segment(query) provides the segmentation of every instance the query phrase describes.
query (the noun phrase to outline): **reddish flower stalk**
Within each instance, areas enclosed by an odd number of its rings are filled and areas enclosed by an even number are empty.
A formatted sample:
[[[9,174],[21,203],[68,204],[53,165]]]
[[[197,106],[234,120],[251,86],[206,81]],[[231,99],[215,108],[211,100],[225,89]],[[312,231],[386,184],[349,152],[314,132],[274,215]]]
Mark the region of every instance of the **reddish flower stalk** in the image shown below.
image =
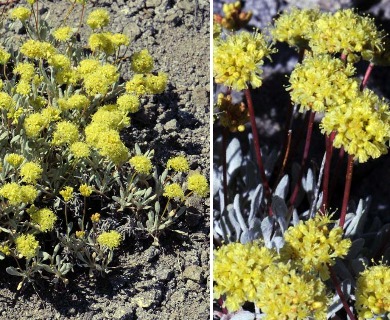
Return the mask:
[[[350,319],[351,320],[356,320],[356,318],[355,316],[350,309],[349,306],[348,301],[347,303],[346,298],[343,293],[341,289],[341,286],[333,269],[329,264],[328,267],[330,273],[331,279],[333,283],[340,298],[344,308]]]
[[[374,64],[371,62],[370,62],[366,70],[364,77],[360,86],[360,89],[362,92],[365,87],[367,83],[372,71],[374,67]]]
[[[341,147],[339,151],[337,163],[335,168],[333,172],[334,173],[333,176],[334,177],[332,181],[330,189],[328,198],[328,202],[330,202],[332,198],[332,190],[335,190],[336,185],[339,178],[339,175],[340,169],[344,159],[345,151],[343,147]]]
[[[302,158],[300,171],[299,173],[298,180],[295,186],[291,196],[289,200],[289,205],[294,205],[295,202],[298,195],[299,190],[301,186],[304,169],[305,167],[309,152],[311,139],[312,135],[313,126],[314,122],[315,112],[314,112],[310,110],[308,113],[308,117],[309,117],[305,144],[304,149],[303,157]]]
[[[250,91],[249,89],[245,89],[245,95],[247,102],[249,112],[254,144],[257,160],[257,162],[259,169],[261,177],[262,184],[264,188],[266,197],[268,199],[270,199],[271,194],[268,181],[266,176],[263,162],[260,148],[260,144],[258,132],[256,126],[255,114],[252,100]]]
[[[353,164],[354,159],[353,155],[348,155],[348,162],[346,176],[345,187],[344,192],[343,201],[340,219],[339,225],[342,229],[344,227],[346,214],[347,212],[347,207],[349,199],[351,183],[352,182]]]
[[[333,131],[329,136],[327,135],[325,136],[326,150],[326,155],[324,171],[323,186],[323,199],[321,209],[321,214],[325,214],[328,204],[329,197],[328,196],[329,186],[330,170],[331,162],[333,151],[333,141],[335,137],[336,134],[337,133]]]
[[[223,126],[222,138],[222,158],[223,178],[223,188],[224,202],[224,206],[226,207],[228,203],[227,192],[228,188],[227,187],[227,153],[226,155],[227,149],[227,148],[228,129],[224,127]]]

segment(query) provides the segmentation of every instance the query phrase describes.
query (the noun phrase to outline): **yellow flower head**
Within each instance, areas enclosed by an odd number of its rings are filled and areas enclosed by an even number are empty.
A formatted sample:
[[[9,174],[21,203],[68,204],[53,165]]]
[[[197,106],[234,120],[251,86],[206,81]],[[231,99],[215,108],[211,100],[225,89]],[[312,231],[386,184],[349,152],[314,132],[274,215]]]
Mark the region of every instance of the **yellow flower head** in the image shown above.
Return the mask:
[[[33,113],[25,118],[24,123],[24,128],[27,136],[31,138],[35,138],[39,136],[41,132],[44,128],[46,122],[43,116],[39,113]]]
[[[148,157],[141,155],[136,155],[138,156],[133,156],[129,161],[129,162],[136,172],[140,174],[146,174],[144,175],[150,174],[151,170],[152,172],[153,166],[151,161]]]
[[[182,172],[188,172],[189,170],[189,166],[188,162],[186,158],[182,156],[179,156],[171,158],[167,161],[167,168],[175,171]]]
[[[98,213],[94,213],[96,214],[92,214],[91,217],[91,221],[94,223],[98,223],[100,220],[100,214]]]
[[[295,226],[289,228],[284,234],[285,244],[280,253],[285,260],[292,259],[295,264],[306,273],[313,271],[318,272],[323,280],[327,280],[329,277],[328,265],[334,265],[336,257],[342,257],[346,255],[351,245],[351,239],[343,239],[343,232],[342,228],[337,226],[330,229],[330,223],[332,222],[328,216],[323,216],[317,215],[314,219],[310,219],[306,221],[301,221]]]
[[[109,129],[117,130],[118,131],[130,125],[130,118],[125,115],[122,111],[120,111],[116,105],[105,105],[107,106],[100,107],[97,111],[92,117],[92,123],[98,123],[102,128]]]
[[[12,97],[8,94],[4,92],[0,92],[0,109],[10,110],[15,106],[15,102]]]
[[[243,32],[231,35],[224,40],[220,40],[215,43],[213,60],[214,64],[214,72],[215,82],[219,83],[238,91],[247,89],[249,84],[254,88],[258,88],[262,85],[262,81],[261,77],[262,71],[261,67],[264,63],[263,59],[276,51],[269,46],[264,37],[259,32],[251,33],[243,31]]]
[[[111,39],[111,40],[115,47],[120,47],[118,46],[125,45],[125,46],[129,45],[130,41],[129,37],[123,34],[119,33],[114,33],[116,34],[112,34]]]
[[[13,71],[15,74],[19,74],[21,78],[21,79],[29,81],[31,81],[31,80],[36,73],[34,65],[32,63],[24,62],[20,62],[16,64],[16,66]]]
[[[5,161],[11,165],[11,166],[15,167],[19,167],[24,160],[25,158],[19,154],[11,153],[12,154],[7,154],[5,157]]]
[[[390,290],[390,267],[382,264],[374,266],[365,269],[358,277],[355,295],[356,297],[356,308],[360,319],[370,319],[375,317],[373,316],[382,316],[390,312],[390,298],[389,294]]]
[[[121,140],[118,131],[104,128],[104,130],[100,131],[96,131],[102,133],[97,138],[97,142],[95,146],[93,146],[97,148],[100,155],[107,158],[117,165],[120,165],[127,161],[129,156],[128,150]],[[88,143],[88,135],[86,138]]]
[[[71,153],[73,154],[75,158],[86,158],[90,156],[90,152],[91,152],[89,147],[88,144],[87,144],[83,142],[76,142],[72,144],[71,144],[69,148]]]
[[[209,186],[207,180],[204,176],[199,173],[194,173],[190,175],[189,176],[187,180],[187,188],[202,197],[206,197],[209,193]]]
[[[33,234],[28,234],[26,235],[22,235],[18,236],[15,240],[16,249],[19,254],[28,259],[30,259],[34,257],[37,253],[37,251],[39,247],[39,243],[36,239]]]
[[[81,231],[79,230],[75,232],[76,237],[79,239],[84,238],[85,234],[85,231]]]
[[[5,256],[9,256],[11,253],[11,251],[8,245],[0,245],[0,253],[4,254]]]
[[[132,94],[124,94],[120,96],[119,96],[117,100],[118,109],[126,113],[134,113],[138,111],[140,107],[140,103],[139,99],[136,95]]]
[[[383,154],[387,153],[388,143],[390,136],[390,113],[388,105],[370,90],[365,89],[363,93],[359,93],[357,97],[341,105],[326,112],[324,117],[320,125],[323,133],[329,134],[333,131],[337,132],[333,145],[338,148],[343,147],[348,154],[352,155],[361,163],[365,162],[370,158],[377,158]]]
[[[373,19],[366,16],[361,16],[352,9],[340,10],[334,13],[330,13],[322,14],[320,18],[315,22],[310,37],[309,45],[315,54],[326,53],[340,53],[349,54],[360,53],[364,59],[371,60],[375,53],[382,52],[384,48],[383,44],[384,32],[378,31]]]
[[[104,232],[97,237],[97,241],[100,245],[108,248],[111,249],[117,248],[120,244],[122,239],[121,235],[116,231],[114,230],[112,230],[108,232]]]
[[[20,51],[21,53],[30,58],[39,59],[48,59],[56,53],[56,49],[48,42],[41,41],[35,40],[28,40],[21,46]]]
[[[74,191],[73,187],[68,186],[67,185],[64,189],[59,192],[60,194],[63,198],[65,202],[66,202],[70,201],[73,197],[73,189]]]
[[[83,76],[95,72],[97,68],[101,66],[100,62],[98,60],[92,59],[83,59],[85,60],[81,60],[77,69],[78,73],[79,73]]]
[[[311,9],[301,10],[293,7],[290,11],[282,13],[275,21],[274,29],[271,29],[271,33],[274,39],[280,42],[285,42],[289,44],[289,46],[303,48],[307,47],[308,44],[309,34],[311,31],[314,23],[320,16],[319,10],[315,10]]]
[[[113,54],[115,51],[116,47],[112,41],[112,33],[108,32],[104,32],[106,33],[95,33],[90,36],[88,42],[90,48],[93,52],[97,51],[101,51],[107,54],[108,55]]]
[[[35,210],[31,210],[29,213],[32,221],[38,225],[40,231],[45,232],[53,230],[56,220],[57,222],[57,217],[52,210],[51,210],[47,208],[39,209],[38,211],[35,207]]]
[[[168,198],[178,198],[179,200],[183,200],[184,198],[184,192],[181,186],[177,183],[174,183],[167,185],[164,187],[164,191],[163,196],[167,197]]]
[[[110,19],[108,11],[104,9],[96,9],[90,13],[87,19],[87,23],[91,29],[103,28],[109,24]]]
[[[70,39],[73,33],[72,28],[68,26],[67,26],[56,29],[53,33],[53,36],[55,39],[59,41],[64,42]]]
[[[80,184],[79,190],[81,195],[85,197],[89,197],[92,193],[93,192],[93,188],[90,186],[86,184],[82,184],[81,186]]]
[[[19,81],[16,87],[16,93],[21,94],[19,95],[27,96],[29,95],[31,91],[31,87],[29,82],[23,79]]]
[[[12,55],[3,49],[5,48],[0,47],[0,64],[6,64],[9,60],[11,56]]]
[[[265,319],[307,319],[311,318],[318,319],[326,319],[327,311],[327,307],[329,300],[326,293],[326,288],[322,281],[317,277],[313,277],[306,273],[301,274],[291,267],[290,263],[283,263],[271,264],[264,272],[264,280],[258,285],[255,303],[266,315]]]
[[[231,243],[224,245],[214,252],[214,259],[213,272],[215,284],[214,289],[215,297],[226,295],[225,304],[229,311],[237,311],[246,301],[255,302],[259,285],[265,280],[264,272],[276,259],[276,254],[273,250],[268,249],[258,242],[251,242],[246,244],[236,243]]]
[[[40,179],[43,171],[42,167],[38,164],[34,162],[26,162],[21,166],[20,170],[20,174],[23,178],[24,182],[32,184],[36,184],[37,180]]]
[[[75,109],[80,110],[86,109],[89,105],[90,103],[89,99],[85,96],[80,94],[74,94],[67,99],[63,98],[58,99],[58,103],[59,107],[63,110],[71,110]]]
[[[251,19],[252,15],[251,11],[246,12],[242,11],[241,4],[240,0],[235,2],[227,3],[223,3],[222,10],[224,14],[224,17],[218,19],[221,21],[218,23],[214,23],[214,25],[221,25],[228,30],[238,30],[245,27]]]
[[[49,65],[50,65],[57,69],[69,70],[70,69],[71,63],[70,59],[65,55],[61,54],[55,54],[51,56],[50,56],[48,60]]]
[[[11,19],[16,20],[24,21],[28,19],[30,19],[29,18],[31,14],[31,10],[25,7],[18,7],[14,9],[13,9],[10,14]]]
[[[302,63],[297,65],[291,74],[290,79],[290,86],[287,88],[290,92],[291,100],[300,105],[300,111],[303,112],[311,109],[317,112],[324,112],[327,108],[336,107],[357,96],[359,90],[359,86],[358,82],[350,77],[354,74],[355,68],[349,63],[345,65],[340,59],[333,58],[327,55],[321,55],[319,56],[310,56],[304,59]]]
[[[136,73],[147,73],[151,72],[154,66],[154,62],[152,57],[147,49],[145,49],[140,51],[133,54],[131,58],[131,69]]]
[[[53,134],[53,137],[52,144],[58,146],[66,144],[71,144],[79,140],[79,134],[78,127],[74,124],[67,121],[62,121],[57,123],[57,125],[56,129]]]
[[[97,67],[93,72],[89,73],[84,76],[84,82],[83,84],[87,95],[92,96],[99,94],[104,95],[108,92],[111,86],[118,80],[119,76],[117,69],[114,65],[109,64],[105,64],[105,65]]]

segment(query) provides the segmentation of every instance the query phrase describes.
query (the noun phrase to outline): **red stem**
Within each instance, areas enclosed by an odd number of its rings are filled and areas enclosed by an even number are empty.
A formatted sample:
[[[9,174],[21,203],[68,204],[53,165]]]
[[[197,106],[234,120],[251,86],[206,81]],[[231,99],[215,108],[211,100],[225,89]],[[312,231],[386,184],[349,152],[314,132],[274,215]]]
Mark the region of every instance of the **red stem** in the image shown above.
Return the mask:
[[[334,130],[329,136],[327,135],[325,136],[326,150],[326,155],[324,171],[323,186],[323,198],[321,210],[321,214],[325,214],[328,204],[329,197],[328,196],[329,186],[330,170],[331,162],[333,151],[333,141],[335,137],[336,133]]]
[[[360,86],[360,89],[362,92],[365,87],[367,83],[372,71],[374,67],[374,64],[371,62],[370,62],[365,73],[364,77]]]
[[[264,188],[267,199],[270,199],[271,194],[268,181],[266,176],[263,162],[260,147],[259,135],[258,134],[256,125],[255,114],[252,100],[250,91],[249,89],[245,89],[245,94],[247,102],[249,112],[254,144],[257,160],[257,162],[259,169],[261,177],[262,184]]]
[[[299,174],[298,180],[295,186],[292,194],[289,200],[289,206],[294,205],[295,202],[302,182],[302,179],[304,170],[308,156],[309,152],[311,139],[312,135],[313,126],[314,122],[315,112],[314,112],[310,110],[308,113],[309,120],[308,121],[308,125],[306,139],[304,149],[303,158],[302,156],[301,166]]]
[[[227,157],[226,153],[227,149],[227,139],[228,133],[227,128],[224,127],[223,129],[222,136],[222,157],[223,177],[223,186],[224,202],[224,206],[226,207],[228,203],[226,202],[228,201],[227,192],[228,188],[227,187]]]
[[[339,151],[338,159],[337,162],[334,172],[332,181],[328,198],[329,199],[328,201],[330,202],[332,198],[332,190],[335,190],[336,185],[339,178],[339,174],[341,166],[342,165],[345,153],[345,151],[343,147],[341,147]]]
[[[349,305],[341,289],[341,286],[333,269],[329,264],[328,267],[330,273],[331,279],[333,283],[340,298],[344,308],[348,315],[350,319],[351,320],[356,320],[355,316],[354,315],[351,310],[350,311]]]
[[[347,207],[349,199],[351,183],[352,182],[353,164],[354,159],[353,155],[348,155],[348,162],[346,175],[346,179],[344,192],[342,208],[339,225],[342,229],[344,227],[346,214],[347,212]]]

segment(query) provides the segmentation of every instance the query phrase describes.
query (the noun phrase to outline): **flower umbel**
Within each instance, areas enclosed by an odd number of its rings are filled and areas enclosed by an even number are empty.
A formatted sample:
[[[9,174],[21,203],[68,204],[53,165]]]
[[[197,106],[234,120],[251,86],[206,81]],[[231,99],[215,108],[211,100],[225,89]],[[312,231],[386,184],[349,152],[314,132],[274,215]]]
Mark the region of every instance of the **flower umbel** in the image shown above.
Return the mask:
[[[15,239],[16,249],[19,254],[28,259],[32,258],[36,255],[38,247],[39,247],[39,243],[32,234],[29,234],[25,235],[21,235]]]
[[[121,235],[116,231],[114,230],[112,230],[108,232],[104,232],[97,237],[97,241],[100,245],[108,248],[112,250],[113,249],[118,247],[119,246],[122,239]]]
[[[248,32],[243,32],[227,36],[227,38],[216,42],[214,49],[214,54],[213,58],[214,64],[214,72],[215,82],[230,87],[234,90],[239,91],[247,89],[250,84],[253,88],[257,88],[262,85],[262,81],[261,77],[262,71],[261,67],[264,62],[264,58],[275,52],[267,42],[261,33],[257,32],[253,34]]]

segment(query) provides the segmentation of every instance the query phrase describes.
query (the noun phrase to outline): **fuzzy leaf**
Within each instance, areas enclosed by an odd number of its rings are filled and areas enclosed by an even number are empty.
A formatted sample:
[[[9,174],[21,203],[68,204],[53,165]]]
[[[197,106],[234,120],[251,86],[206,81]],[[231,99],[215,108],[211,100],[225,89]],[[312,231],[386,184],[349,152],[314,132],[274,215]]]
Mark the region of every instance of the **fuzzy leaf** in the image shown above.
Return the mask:
[[[276,195],[272,197],[272,201],[271,205],[272,209],[276,216],[277,221],[279,224],[283,233],[287,228],[287,224],[286,219],[288,210],[287,205],[286,205],[284,200],[279,196]]]
[[[234,174],[235,170],[241,167],[243,161],[241,148],[239,140],[235,137],[229,144],[226,150],[226,157],[228,165],[227,171],[229,176],[231,176]]]
[[[280,198],[285,199],[287,195],[288,191],[289,178],[288,175],[284,175],[282,179],[280,181],[274,193],[275,196],[279,196]]]
[[[23,277],[25,276],[14,268],[15,267],[10,266],[6,268],[6,272],[11,275],[15,276],[19,276]]]
[[[225,242],[227,243],[232,242],[236,242],[240,237],[241,232],[241,228],[235,216],[233,205],[228,205],[226,209],[222,212],[221,217],[220,223],[222,231],[223,231],[222,236]]]
[[[236,215],[237,220],[239,223],[243,231],[248,231],[248,228],[242,215],[240,205],[240,197],[237,193],[234,199],[234,203],[233,204]]]
[[[259,208],[263,199],[263,187],[260,183],[252,194],[250,194],[251,203],[250,204],[250,211],[249,215],[248,220],[249,225],[251,225],[251,221],[255,218],[255,215]]]
[[[253,320],[255,319],[255,315],[251,312],[247,311],[239,311],[233,315],[230,319],[233,320]]]
[[[271,217],[267,217],[263,219],[261,223],[261,228],[265,245],[269,248],[271,244],[270,242],[273,231],[273,225],[274,221]]]

